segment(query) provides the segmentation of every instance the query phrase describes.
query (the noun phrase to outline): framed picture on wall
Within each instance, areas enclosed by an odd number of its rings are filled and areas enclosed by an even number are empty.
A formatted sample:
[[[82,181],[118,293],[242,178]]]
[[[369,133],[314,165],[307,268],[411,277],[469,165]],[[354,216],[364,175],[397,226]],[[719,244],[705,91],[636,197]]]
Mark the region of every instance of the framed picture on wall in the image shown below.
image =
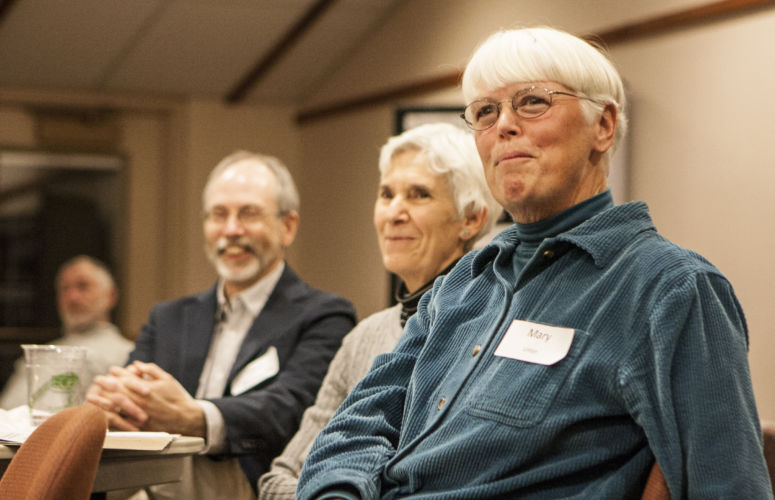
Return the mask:
[[[398,134],[422,124],[444,122],[457,126],[464,130],[469,130],[460,116],[464,108],[461,106],[442,106],[438,107],[405,107],[396,109],[395,129],[395,133]]]

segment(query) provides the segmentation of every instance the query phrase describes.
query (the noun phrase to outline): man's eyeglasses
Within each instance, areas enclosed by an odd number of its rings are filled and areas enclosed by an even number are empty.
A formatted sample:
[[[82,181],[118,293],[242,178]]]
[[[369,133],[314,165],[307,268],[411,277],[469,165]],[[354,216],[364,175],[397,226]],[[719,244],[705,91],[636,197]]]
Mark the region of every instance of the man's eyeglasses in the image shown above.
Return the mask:
[[[490,99],[482,99],[474,101],[466,106],[464,112],[460,115],[465,121],[469,128],[478,131],[486,130],[494,125],[499,118],[502,102],[509,102],[517,115],[527,119],[536,118],[542,115],[551,107],[553,95],[558,94],[598,102],[585,96],[557,90],[549,90],[534,86],[517,91],[511,100],[497,101]]]
[[[239,208],[236,212],[236,218],[238,222],[244,226],[256,225],[264,221],[269,217],[283,214],[278,213],[266,213],[260,207],[253,205],[246,205]],[[205,220],[216,225],[225,225],[234,212],[222,206],[215,206],[205,213]]]

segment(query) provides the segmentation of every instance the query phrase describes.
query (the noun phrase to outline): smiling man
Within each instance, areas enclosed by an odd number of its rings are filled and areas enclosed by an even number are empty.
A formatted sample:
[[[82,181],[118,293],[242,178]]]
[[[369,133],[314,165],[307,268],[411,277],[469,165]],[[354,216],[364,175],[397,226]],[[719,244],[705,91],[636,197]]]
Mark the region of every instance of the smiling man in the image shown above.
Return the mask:
[[[109,268],[102,262],[90,256],[78,255],[69,259],[60,266],[55,279],[57,307],[62,326],[62,336],[52,341],[54,345],[82,346],[87,348],[87,379],[85,383],[89,384],[95,375],[105,374],[112,365],[125,363],[134,343],[122,335],[117,326],[110,322],[111,311],[117,304],[119,293]],[[0,402],[0,408],[10,409],[27,403],[27,375],[25,362],[22,356],[14,365],[14,371],[4,387]]]
[[[211,173],[203,193],[205,252],[220,277],[216,285],[203,293],[156,305],[139,337],[127,368],[113,367],[109,376],[96,378],[87,399],[105,410],[112,428],[124,430],[160,430],[206,438],[206,455],[193,458],[181,483],[156,487],[155,496],[174,498],[255,498],[255,482],[294,433],[305,408],[311,404],[341,339],[354,326],[354,310],[348,301],[306,285],[284,262],[285,249],[294,241],[299,222],[298,195],[289,171],[276,158],[240,151],[222,160]]]

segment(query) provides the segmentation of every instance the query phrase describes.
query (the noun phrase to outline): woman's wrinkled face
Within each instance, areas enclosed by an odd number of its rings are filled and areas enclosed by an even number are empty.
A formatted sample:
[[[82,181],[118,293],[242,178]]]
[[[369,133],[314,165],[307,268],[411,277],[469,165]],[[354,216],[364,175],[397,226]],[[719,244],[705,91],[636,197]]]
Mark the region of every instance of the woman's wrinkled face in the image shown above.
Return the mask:
[[[374,211],[374,220],[385,267],[400,276],[410,291],[414,291],[432,279],[452,262],[463,254],[463,242],[461,235],[463,220],[458,214],[449,183],[445,174],[437,174],[430,171],[422,154],[415,151],[404,151],[394,156],[389,170],[381,180]]]
[[[542,116],[528,119],[518,116],[509,103],[502,102],[500,116],[492,127],[474,134],[488,184],[495,198],[518,222],[529,223],[551,216],[605,189],[606,179],[598,160],[601,150],[607,149],[600,140],[600,120],[590,123],[584,115],[580,100],[575,97],[557,94],[552,97],[552,105]],[[534,85],[549,90],[573,91],[560,84],[546,81],[514,83],[477,97],[501,101],[508,101],[519,91]]]

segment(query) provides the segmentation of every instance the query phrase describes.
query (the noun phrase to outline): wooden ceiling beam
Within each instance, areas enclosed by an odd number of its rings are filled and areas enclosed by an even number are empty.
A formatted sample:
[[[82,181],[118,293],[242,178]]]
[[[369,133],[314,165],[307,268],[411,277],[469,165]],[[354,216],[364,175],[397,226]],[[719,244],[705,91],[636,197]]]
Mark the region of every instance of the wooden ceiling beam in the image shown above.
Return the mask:
[[[606,45],[626,42],[643,37],[660,35],[668,32],[706,24],[753,12],[765,8],[775,6],[775,0],[723,0],[719,1],[632,23],[613,28],[587,38],[593,40],[600,40]]]
[[[764,9],[775,7],[775,0],[723,0],[616,27],[584,38],[604,46],[631,41],[640,38],[659,35],[671,31],[718,21]],[[296,122],[301,125],[330,116],[392,101],[398,98],[417,96],[445,88],[454,87],[460,83],[461,72],[452,72],[447,74],[372,93],[343,100],[329,104],[300,110],[296,117]]]
[[[461,74],[457,72],[445,74],[439,77],[427,79],[382,91],[345,100],[330,105],[326,105],[316,108],[309,108],[298,113],[296,117],[297,123],[301,124],[332,115],[355,110],[368,106],[405,97],[420,95],[434,91],[452,87],[459,84]]]
[[[243,100],[252,87],[256,85],[281,58],[288,53],[293,46],[312,26],[336,0],[318,0],[307,11],[286,33],[283,38],[262,57],[254,66],[235,86],[226,97],[227,103],[236,104]]]

